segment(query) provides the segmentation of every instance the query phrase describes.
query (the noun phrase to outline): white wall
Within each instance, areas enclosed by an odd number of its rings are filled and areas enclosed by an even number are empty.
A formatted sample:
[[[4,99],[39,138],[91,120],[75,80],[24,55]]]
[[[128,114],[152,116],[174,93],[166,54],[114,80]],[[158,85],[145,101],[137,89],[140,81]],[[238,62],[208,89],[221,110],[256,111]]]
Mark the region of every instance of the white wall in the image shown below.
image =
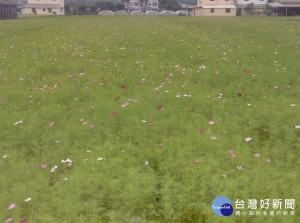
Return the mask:
[[[237,5],[245,5],[253,3],[255,5],[266,5],[268,2],[268,0],[237,0]],[[296,0],[292,0],[294,1]]]

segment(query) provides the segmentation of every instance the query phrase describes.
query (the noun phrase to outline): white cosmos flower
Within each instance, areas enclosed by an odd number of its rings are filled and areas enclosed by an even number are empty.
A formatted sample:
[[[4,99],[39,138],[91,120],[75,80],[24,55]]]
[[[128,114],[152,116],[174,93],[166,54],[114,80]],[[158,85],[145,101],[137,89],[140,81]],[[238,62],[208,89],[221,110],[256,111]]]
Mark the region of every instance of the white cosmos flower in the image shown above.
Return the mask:
[[[56,164],[51,170],[50,172],[54,172],[58,167]]]
[[[299,129],[300,127],[300,125],[295,125],[295,128]]]
[[[18,121],[13,124],[16,125],[23,123],[22,122],[24,121]]]
[[[25,199],[25,202],[27,202],[31,200],[31,197],[29,197]]]
[[[250,137],[246,137],[248,138],[245,138],[246,143],[247,142],[252,140],[252,138]]]
[[[68,163],[72,163],[72,160],[71,160],[68,158],[65,160],[60,161],[63,163],[68,162]]]

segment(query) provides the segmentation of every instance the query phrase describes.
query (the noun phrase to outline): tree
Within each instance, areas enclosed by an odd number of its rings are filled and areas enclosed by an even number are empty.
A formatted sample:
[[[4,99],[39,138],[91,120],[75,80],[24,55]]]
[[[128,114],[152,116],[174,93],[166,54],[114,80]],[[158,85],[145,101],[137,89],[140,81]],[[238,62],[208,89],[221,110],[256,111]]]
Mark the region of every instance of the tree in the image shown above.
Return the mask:
[[[95,5],[91,5],[90,7],[89,5],[90,12],[95,13],[97,9],[97,6]]]
[[[176,11],[180,9],[181,7],[177,1],[175,0],[160,0],[159,3],[159,8],[169,10]]]
[[[250,13],[251,16],[251,12],[252,13],[254,8],[254,4],[252,2],[251,4],[247,4],[247,5],[244,10],[247,12],[247,17]]]
[[[115,5],[115,9],[116,11],[123,10],[124,10],[125,6],[124,4],[120,3],[116,3]]]
[[[100,2],[99,6],[100,6],[101,11],[105,10],[109,10],[114,11],[115,9],[115,7],[113,3],[108,1],[103,1],[105,2]]]
[[[78,9],[80,12],[85,12],[87,8],[87,6],[85,5],[80,5]]]
[[[66,4],[64,5],[65,9],[65,12],[68,12],[69,10],[70,9],[68,4]]]

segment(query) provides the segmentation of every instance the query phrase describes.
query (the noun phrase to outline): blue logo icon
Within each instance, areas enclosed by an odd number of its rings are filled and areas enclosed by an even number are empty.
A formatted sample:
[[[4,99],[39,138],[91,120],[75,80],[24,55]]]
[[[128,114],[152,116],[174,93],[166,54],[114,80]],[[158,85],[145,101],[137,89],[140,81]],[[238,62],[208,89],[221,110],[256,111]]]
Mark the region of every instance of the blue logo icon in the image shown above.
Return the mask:
[[[212,209],[215,214],[221,216],[230,216],[233,212],[233,208],[231,204],[231,202],[227,197],[223,196],[218,196],[220,197],[215,198],[212,203]]]

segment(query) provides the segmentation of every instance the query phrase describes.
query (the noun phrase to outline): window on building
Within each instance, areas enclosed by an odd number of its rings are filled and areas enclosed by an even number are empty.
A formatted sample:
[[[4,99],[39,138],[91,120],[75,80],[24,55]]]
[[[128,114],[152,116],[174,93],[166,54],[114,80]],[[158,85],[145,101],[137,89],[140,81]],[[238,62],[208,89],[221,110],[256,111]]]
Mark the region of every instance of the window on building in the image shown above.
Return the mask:
[[[133,6],[133,4],[134,3],[130,2],[130,6]]]
[[[213,1],[215,0],[211,0],[209,1]]]
[[[47,9],[43,9],[43,12],[47,11],[45,10]]]
[[[210,12],[213,13],[214,13],[214,9],[210,9]]]
[[[157,2],[153,2],[152,5],[153,6],[157,6],[159,4]]]
[[[52,9],[50,8],[48,8],[48,13],[52,13]]]
[[[226,13],[230,13],[231,11],[231,9],[230,8],[226,8],[225,11]]]
[[[138,2],[134,2],[134,6],[138,6]]]
[[[148,3],[148,6],[151,6],[151,3]]]
[[[62,7],[60,7],[60,12],[63,12],[64,8]]]

